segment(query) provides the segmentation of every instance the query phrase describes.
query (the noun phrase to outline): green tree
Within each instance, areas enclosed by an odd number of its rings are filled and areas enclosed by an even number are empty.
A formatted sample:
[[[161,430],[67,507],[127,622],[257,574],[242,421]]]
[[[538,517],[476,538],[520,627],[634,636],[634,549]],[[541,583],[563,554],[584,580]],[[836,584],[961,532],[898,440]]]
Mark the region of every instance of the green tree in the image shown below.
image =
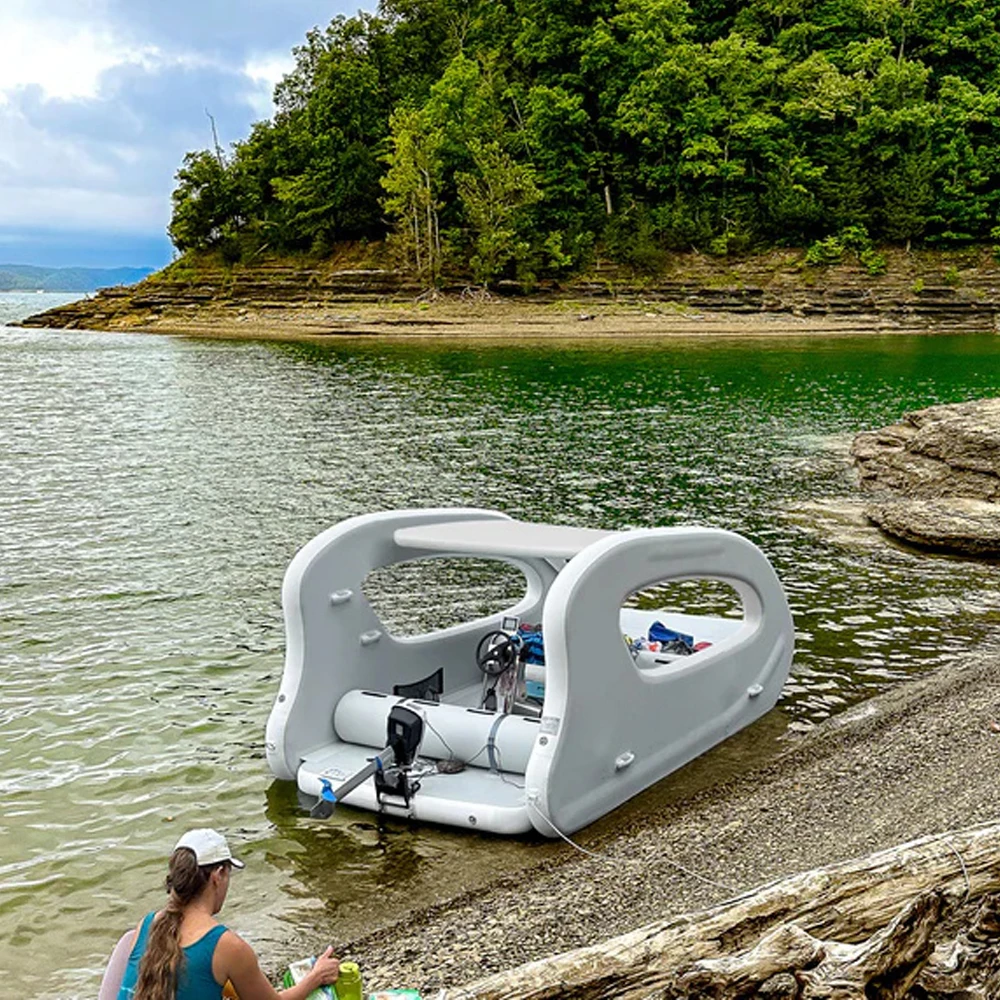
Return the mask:
[[[927,220],[928,237],[934,240],[947,243],[962,243],[987,239],[1000,211],[1000,94],[995,90],[983,91],[968,81],[955,77],[948,77],[941,81],[936,113],[930,128],[932,149],[935,161],[934,199]]]
[[[540,192],[535,182],[535,172],[530,165],[516,162],[497,140],[485,141],[473,139],[469,147],[475,166],[475,171],[456,174],[456,182],[465,217],[472,229],[473,249],[470,264],[475,280],[485,286],[491,284],[512,260],[526,257],[531,246],[520,230],[519,221],[525,207],[539,201]]]
[[[1000,26],[995,3],[980,0],[381,0],[376,11],[338,18],[306,35],[291,71],[275,89],[276,110],[226,156],[203,151],[188,154],[178,172],[170,234],[181,250],[220,246],[233,253],[252,246],[324,252],[339,240],[392,234],[409,265],[434,282],[448,264],[472,270],[478,280],[491,281],[514,270],[578,268],[596,248],[634,267],[654,267],[664,245],[724,252],[788,241],[817,245],[860,226],[876,241],[957,243],[989,239],[1000,220]]]
[[[442,135],[440,130],[430,125],[422,112],[406,107],[396,110],[391,119],[390,152],[385,156],[388,169],[381,182],[386,194],[384,206],[387,213],[396,223],[391,242],[403,262],[431,284],[436,283],[440,274],[442,254],[439,217],[442,164],[441,155]]]
[[[233,186],[232,173],[222,155],[207,151],[186,153],[182,166],[176,174],[177,184],[172,196],[173,212],[168,232],[175,246],[181,251],[210,248],[221,244],[224,239],[234,237],[242,223]]]
[[[496,279],[511,260],[526,257],[531,243],[521,235],[522,210],[540,199],[534,166],[523,159],[527,149],[526,140],[503,109],[508,89],[496,66],[478,64],[461,53],[455,56],[431,90],[424,107],[397,111],[392,120],[392,148],[387,157],[388,172],[382,182],[387,194],[385,209],[396,222],[395,244],[417,272],[437,280],[445,250],[464,255],[477,281],[487,284]]]

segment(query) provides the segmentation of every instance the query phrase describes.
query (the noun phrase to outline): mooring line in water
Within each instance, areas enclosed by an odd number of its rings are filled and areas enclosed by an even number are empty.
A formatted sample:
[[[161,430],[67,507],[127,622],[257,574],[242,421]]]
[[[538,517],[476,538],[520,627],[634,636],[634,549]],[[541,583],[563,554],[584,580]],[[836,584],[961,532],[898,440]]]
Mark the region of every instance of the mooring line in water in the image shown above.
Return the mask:
[[[590,857],[600,860],[612,860],[609,855],[596,853],[581,846],[559,829],[541,809],[533,798],[529,796],[526,803],[536,811],[558,836],[580,852]],[[669,858],[663,858],[666,863],[679,871],[711,886],[722,889],[735,896],[740,891],[733,887],[709,878]]]

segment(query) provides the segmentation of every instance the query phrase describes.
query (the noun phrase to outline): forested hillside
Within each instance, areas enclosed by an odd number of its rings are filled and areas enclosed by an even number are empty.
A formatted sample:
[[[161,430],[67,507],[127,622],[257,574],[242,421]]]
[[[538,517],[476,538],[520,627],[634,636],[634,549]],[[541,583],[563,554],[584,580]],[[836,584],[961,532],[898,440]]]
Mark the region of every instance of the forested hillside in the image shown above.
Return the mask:
[[[151,268],[49,268],[29,265],[9,264],[0,263],[0,291],[30,290],[65,292],[91,292],[103,287],[135,284],[151,273]]]
[[[231,149],[190,152],[179,172],[170,234],[179,250],[219,247],[230,260],[248,259],[261,250],[325,252],[342,240],[388,238],[401,263],[433,282],[444,268],[467,270],[477,282],[565,273],[589,265],[595,252],[640,270],[655,270],[665,251],[695,248],[719,256],[781,245],[807,246],[817,264],[853,249],[874,273],[884,266],[875,244],[955,246],[993,241],[1000,208],[1000,4],[980,0],[383,0],[376,13],[336,19],[296,49],[296,67],[276,88],[276,114]]]

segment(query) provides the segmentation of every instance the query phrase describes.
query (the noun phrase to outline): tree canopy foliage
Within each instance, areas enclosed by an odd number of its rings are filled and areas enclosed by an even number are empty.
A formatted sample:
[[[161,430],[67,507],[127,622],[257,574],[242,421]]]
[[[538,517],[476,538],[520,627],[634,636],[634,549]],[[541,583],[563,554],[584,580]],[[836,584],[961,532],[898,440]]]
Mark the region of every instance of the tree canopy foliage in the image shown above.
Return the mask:
[[[963,244],[988,241],[1000,220],[1000,7],[986,0],[382,0],[376,12],[336,18],[295,50],[296,66],[275,89],[276,112],[224,155],[218,150],[189,153],[177,175],[170,235],[179,250],[219,247],[236,257],[262,248],[324,252],[341,240],[390,238],[402,262],[433,281],[448,267],[469,271],[478,282],[557,273],[583,267],[597,251],[637,268],[655,267],[664,250],[693,248],[723,254],[781,245],[805,245],[860,232],[867,243]]]

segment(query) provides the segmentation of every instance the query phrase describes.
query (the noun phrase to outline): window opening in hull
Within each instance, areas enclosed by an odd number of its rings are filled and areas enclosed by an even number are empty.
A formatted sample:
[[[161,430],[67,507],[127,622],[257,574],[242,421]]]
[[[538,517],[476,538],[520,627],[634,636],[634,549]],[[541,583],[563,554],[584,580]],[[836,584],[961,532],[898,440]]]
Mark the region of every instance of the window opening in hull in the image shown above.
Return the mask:
[[[523,573],[514,566],[499,560],[468,558],[432,558],[378,568],[369,575],[362,586],[365,596],[388,631],[396,638],[408,638],[448,628],[484,617],[498,616],[525,597],[527,585]]]

